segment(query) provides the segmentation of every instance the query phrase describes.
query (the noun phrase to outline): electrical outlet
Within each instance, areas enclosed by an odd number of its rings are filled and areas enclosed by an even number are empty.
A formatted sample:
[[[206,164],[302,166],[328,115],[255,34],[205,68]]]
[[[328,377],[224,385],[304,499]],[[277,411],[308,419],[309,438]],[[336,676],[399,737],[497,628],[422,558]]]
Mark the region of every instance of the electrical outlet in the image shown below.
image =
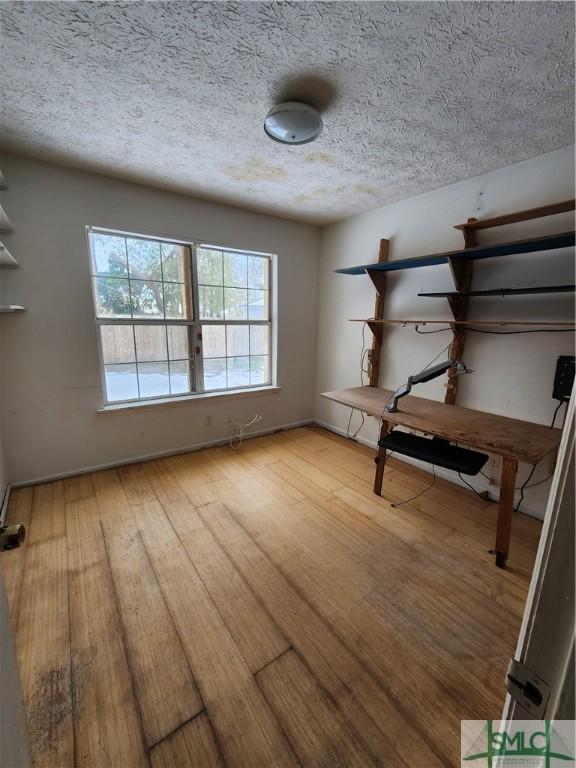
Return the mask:
[[[233,422],[233,420],[232,413],[228,412],[230,413],[227,413],[227,424],[232,424]]]
[[[212,417],[210,414],[206,414],[204,418],[204,425],[207,426],[211,426],[212,424]]]

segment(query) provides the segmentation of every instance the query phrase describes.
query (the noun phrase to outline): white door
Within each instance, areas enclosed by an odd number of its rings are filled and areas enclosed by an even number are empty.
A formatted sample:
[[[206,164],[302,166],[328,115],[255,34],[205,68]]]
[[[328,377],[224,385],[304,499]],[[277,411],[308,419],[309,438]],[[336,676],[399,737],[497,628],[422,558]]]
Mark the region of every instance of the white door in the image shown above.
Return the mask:
[[[10,623],[8,603],[3,580],[0,574],[0,768],[28,768],[30,762],[25,713],[22,701],[21,686],[17,668],[13,636]],[[8,551],[0,554],[2,558],[10,557],[12,553]]]
[[[503,720],[526,720],[535,719],[574,720],[575,574],[575,389],[567,410],[564,429],[533,574],[515,656],[525,668],[546,683],[550,690],[547,705],[543,699],[543,712],[533,713],[507,695]]]

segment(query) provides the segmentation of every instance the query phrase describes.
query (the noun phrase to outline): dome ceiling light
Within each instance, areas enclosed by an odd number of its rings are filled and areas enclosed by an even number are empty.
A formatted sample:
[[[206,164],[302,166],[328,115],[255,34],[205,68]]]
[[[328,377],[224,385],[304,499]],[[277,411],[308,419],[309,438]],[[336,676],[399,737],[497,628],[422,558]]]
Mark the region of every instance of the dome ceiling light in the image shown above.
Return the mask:
[[[305,144],[313,141],[321,134],[323,127],[323,123],[320,113],[309,105],[299,102],[283,102],[273,107],[266,116],[264,123],[264,130],[270,138],[280,143],[294,145]]]

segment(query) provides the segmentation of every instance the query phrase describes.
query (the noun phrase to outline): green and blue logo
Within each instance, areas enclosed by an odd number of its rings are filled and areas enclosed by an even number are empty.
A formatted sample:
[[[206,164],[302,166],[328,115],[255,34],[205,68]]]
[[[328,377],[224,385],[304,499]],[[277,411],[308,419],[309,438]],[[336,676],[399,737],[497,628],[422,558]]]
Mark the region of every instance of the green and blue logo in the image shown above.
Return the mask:
[[[462,721],[462,767],[477,768],[533,767],[544,768],[568,768],[576,765],[574,743],[575,721],[501,721],[487,720],[485,721]]]

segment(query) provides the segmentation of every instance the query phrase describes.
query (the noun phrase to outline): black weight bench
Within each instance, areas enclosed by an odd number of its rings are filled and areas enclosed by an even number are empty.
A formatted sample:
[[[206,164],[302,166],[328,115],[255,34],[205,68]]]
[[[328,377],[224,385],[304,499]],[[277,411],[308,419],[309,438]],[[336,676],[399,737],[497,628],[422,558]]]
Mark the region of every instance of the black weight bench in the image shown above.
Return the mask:
[[[379,446],[387,450],[410,457],[467,475],[477,475],[490,457],[486,454],[452,445],[448,440],[437,437],[427,438],[404,432],[392,431],[379,441]]]

